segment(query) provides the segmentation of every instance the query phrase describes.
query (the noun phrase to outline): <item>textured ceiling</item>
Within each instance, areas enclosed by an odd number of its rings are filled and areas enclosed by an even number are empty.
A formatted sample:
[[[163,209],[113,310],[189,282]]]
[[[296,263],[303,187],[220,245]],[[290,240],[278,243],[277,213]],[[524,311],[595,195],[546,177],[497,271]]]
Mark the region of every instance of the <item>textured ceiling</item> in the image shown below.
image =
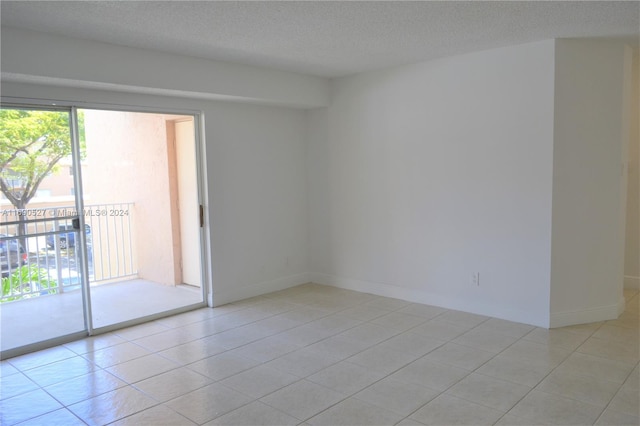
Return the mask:
[[[138,47],[329,77],[339,76],[473,51],[546,39],[595,37],[623,39],[637,45],[640,31],[640,2],[538,1],[526,2],[443,1],[435,2],[262,2],[122,1],[76,2],[46,1],[42,2],[1,0],[0,8],[2,26],[17,27],[128,46]]]

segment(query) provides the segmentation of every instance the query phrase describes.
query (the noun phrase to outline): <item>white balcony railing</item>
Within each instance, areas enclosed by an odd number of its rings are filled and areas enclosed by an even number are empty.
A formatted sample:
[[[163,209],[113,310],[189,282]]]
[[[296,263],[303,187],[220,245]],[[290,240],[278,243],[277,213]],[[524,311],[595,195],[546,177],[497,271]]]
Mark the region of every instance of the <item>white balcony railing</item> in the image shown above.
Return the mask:
[[[78,234],[73,228],[72,219],[78,216],[74,208],[65,206],[19,210],[0,210],[0,250],[2,266],[2,292],[0,302],[14,301],[49,294],[57,294],[79,289],[81,273]],[[88,280],[91,285],[112,281],[137,278],[138,272],[135,246],[134,203],[88,204],[82,213],[85,220],[85,231],[87,246]],[[19,226],[25,226],[24,236],[19,236]]]

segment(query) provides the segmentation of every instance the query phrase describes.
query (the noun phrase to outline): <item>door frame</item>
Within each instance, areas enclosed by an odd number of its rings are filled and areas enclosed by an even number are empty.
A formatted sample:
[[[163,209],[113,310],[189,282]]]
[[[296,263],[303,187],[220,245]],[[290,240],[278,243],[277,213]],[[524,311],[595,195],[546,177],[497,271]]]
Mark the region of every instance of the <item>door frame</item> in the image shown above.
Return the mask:
[[[80,151],[77,117],[77,110],[84,109],[176,115],[187,115],[193,117],[196,167],[197,198],[203,213],[199,234],[200,242],[200,268],[202,300],[199,304],[190,305],[151,315],[94,329],[91,313],[91,297],[88,279],[88,264],[85,232],[78,232],[82,248],[81,257],[82,279],[87,281],[83,287],[83,295],[85,328],[83,332],[55,338],[23,347],[2,355],[2,359],[70,342],[82,337],[103,334],[111,331],[208,306],[213,307],[212,295],[213,291],[211,278],[212,264],[209,256],[211,236],[208,209],[208,195],[207,186],[203,111],[190,109],[149,107],[145,106],[94,102],[72,101],[61,99],[21,98],[8,96],[0,96],[0,106],[30,109],[53,109],[70,111],[70,125],[73,153],[72,158],[74,169],[75,200],[78,213],[84,211],[82,188]],[[80,229],[84,229],[84,215],[80,215]]]

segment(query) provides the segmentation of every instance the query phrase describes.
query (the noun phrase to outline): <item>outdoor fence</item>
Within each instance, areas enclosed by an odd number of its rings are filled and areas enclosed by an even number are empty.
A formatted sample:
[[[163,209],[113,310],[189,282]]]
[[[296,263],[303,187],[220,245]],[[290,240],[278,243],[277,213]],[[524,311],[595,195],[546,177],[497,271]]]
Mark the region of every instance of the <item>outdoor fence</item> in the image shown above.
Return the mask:
[[[82,272],[81,259],[86,255],[88,270],[88,282],[92,284],[135,278],[138,272],[135,248],[134,202],[86,205],[82,214],[85,220],[86,253],[80,250],[79,231],[73,228],[73,221],[78,215],[74,207],[50,207],[38,209],[12,210],[0,210],[0,259],[2,267],[2,292],[0,302],[14,301],[49,294],[57,294],[80,289]],[[20,226],[25,231],[20,233]]]

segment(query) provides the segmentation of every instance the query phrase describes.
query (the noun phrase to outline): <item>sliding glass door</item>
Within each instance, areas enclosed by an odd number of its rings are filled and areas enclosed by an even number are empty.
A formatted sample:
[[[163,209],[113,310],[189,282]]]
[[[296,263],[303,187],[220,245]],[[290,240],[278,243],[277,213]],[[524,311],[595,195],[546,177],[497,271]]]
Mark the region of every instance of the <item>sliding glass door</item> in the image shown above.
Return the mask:
[[[85,119],[83,123],[86,149],[82,162],[83,198],[85,202],[84,216],[89,236],[91,307],[94,328],[98,329],[203,303],[201,268],[200,225],[194,116],[86,109],[78,112]]]
[[[81,198],[74,188],[78,186],[75,178],[60,172],[73,166],[74,160],[83,154],[77,131],[75,112],[70,109],[46,109],[1,107],[0,112],[0,259],[2,270],[2,294],[0,298],[1,350],[4,358],[20,348],[39,348],[62,337],[70,338],[85,335],[88,327],[86,311],[87,281],[82,240]]]
[[[3,107],[0,119],[0,158],[2,169],[0,180],[0,246],[2,251],[1,348],[3,358],[58,342],[111,329],[204,305],[202,277],[202,213],[194,116],[91,109],[54,109]]]

